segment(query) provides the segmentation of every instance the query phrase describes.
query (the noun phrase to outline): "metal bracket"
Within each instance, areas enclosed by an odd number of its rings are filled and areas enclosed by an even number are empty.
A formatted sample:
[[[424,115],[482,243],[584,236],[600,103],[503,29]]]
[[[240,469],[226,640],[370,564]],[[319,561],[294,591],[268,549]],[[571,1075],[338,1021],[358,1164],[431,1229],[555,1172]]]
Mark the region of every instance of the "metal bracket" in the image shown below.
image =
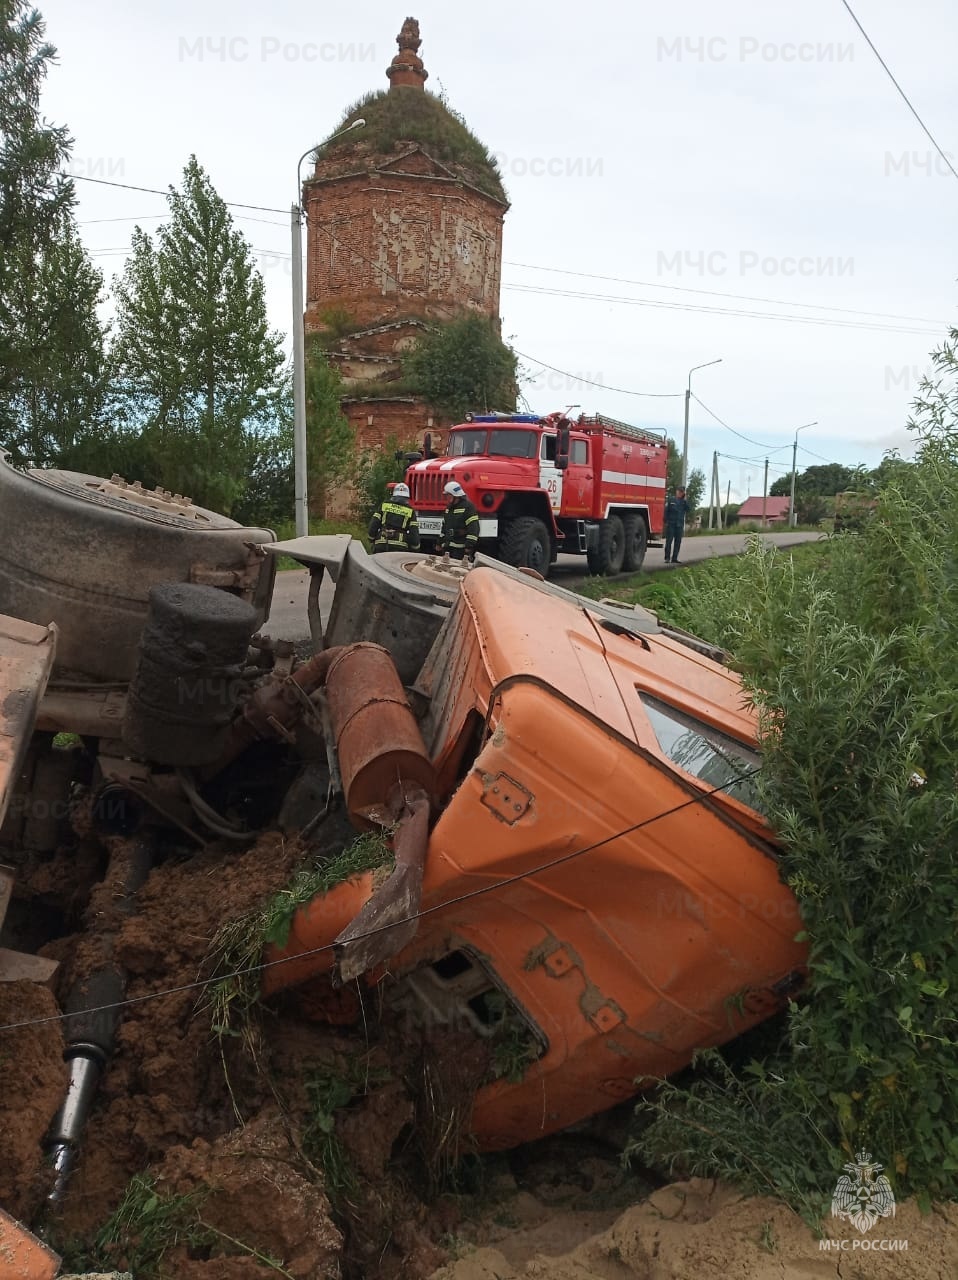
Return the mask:
[[[534,798],[533,794],[514,779],[502,772],[494,776],[484,774],[482,803],[498,817],[509,825],[513,825],[521,819],[528,810]]]

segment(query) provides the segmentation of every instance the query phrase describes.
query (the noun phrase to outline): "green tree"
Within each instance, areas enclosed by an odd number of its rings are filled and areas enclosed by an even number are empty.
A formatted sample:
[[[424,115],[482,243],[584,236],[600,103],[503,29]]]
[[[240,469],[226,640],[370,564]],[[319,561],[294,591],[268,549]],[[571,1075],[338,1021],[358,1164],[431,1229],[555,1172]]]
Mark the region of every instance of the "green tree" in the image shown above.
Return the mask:
[[[668,492],[673,492],[682,484],[683,458],[674,439],[668,437],[667,442],[668,450],[666,483]],[[691,511],[696,512],[702,504],[705,490],[705,473],[699,468],[692,468],[688,474],[686,484],[686,497]]]
[[[309,504],[321,518],[325,514],[327,498],[332,490],[352,481],[355,467],[355,434],[341,408],[343,392],[342,380],[337,369],[330,363],[319,342],[311,342],[307,353],[306,376],[306,419]]]
[[[21,346],[17,377],[8,385],[5,409],[8,424],[6,442],[15,464],[58,465],[84,470],[97,451],[107,388],[104,343],[106,331],[96,312],[102,297],[103,281],[80,241],[70,211],[64,211],[52,240],[37,253],[32,270],[8,280],[7,304],[18,317],[18,340]]]
[[[517,357],[510,347],[503,343],[491,320],[471,311],[439,327],[422,338],[403,361],[403,372],[418,388],[420,393],[441,413],[455,422],[461,421],[467,411],[514,411],[517,397]]]
[[[832,497],[860,483],[862,472],[861,466],[854,468],[835,463],[810,466],[805,471],[796,473],[796,505],[799,495],[810,496]],[[790,472],[771,483],[769,491],[770,496],[790,496],[791,490],[792,474]]]
[[[55,48],[45,40],[45,25],[39,13],[23,0],[0,0],[0,444],[11,445],[15,460],[57,461],[57,446],[70,442],[96,406],[92,389],[100,383],[102,333],[94,315],[101,284],[79,245],[71,217],[74,194],[73,183],[60,171],[69,158],[70,139],[65,127],[48,124],[40,114],[40,94],[48,69],[55,59]]]
[[[356,495],[353,512],[355,519],[365,525],[387,495],[389,483],[404,480],[407,465],[405,461],[396,459],[395,454],[416,450],[415,441],[401,445],[397,437],[389,436],[382,450],[364,450],[357,460],[355,474]]]
[[[194,156],[184,170],[182,189],[169,192],[170,221],[152,238],[138,227],[134,231],[131,257],[116,288],[117,316],[112,361],[128,427],[141,433],[160,482],[210,507],[228,512],[241,500],[249,485],[251,464],[265,440],[276,435],[280,413],[279,373],[283,362],[279,335],[268,329],[263,282],[246,238],[234,228],[231,215]]]

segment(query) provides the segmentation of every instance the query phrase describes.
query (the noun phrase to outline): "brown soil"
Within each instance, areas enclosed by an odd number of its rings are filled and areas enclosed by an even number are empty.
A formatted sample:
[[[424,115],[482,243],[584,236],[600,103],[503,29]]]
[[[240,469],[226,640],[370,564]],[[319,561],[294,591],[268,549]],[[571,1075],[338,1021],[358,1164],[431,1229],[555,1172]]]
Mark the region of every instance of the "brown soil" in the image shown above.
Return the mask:
[[[951,1206],[923,1219],[910,1203],[868,1237],[908,1240],[908,1252],[822,1251],[804,1223],[776,1202],[743,1198],[727,1187],[696,1181],[654,1191],[622,1172],[608,1144],[563,1134],[484,1165],[484,1181],[473,1196],[440,1194],[474,1090],[489,1067],[488,1057],[470,1037],[417,1043],[370,1016],[355,1028],[314,1020],[318,1008],[331,1007],[321,983],[286,995],[265,1016],[253,1057],[238,1038],[216,1039],[195,981],[208,972],[209,944],[222,922],[241,916],[286,884],[303,856],[299,846],[272,833],[245,852],[218,849],[156,867],[137,896],[136,915],[119,914],[111,876],[91,893],[82,917],[88,929],[113,936],[113,955],[129,973],[128,998],[116,1054],[104,1076],[56,1233],[90,1240],[118,1203],[132,1176],[150,1171],[162,1196],[201,1194],[196,1212],[218,1243],[170,1248],[162,1274],[182,1280],[270,1280],[281,1273],[299,1280],[494,1280],[617,1280],[629,1276],[650,1280],[857,1280],[887,1280],[902,1273],[924,1280],[958,1277],[958,1210]],[[0,1204],[23,1219],[35,1220],[46,1190],[40,1153],[42,1137],[63,1096],[66,1079],[58,1022],[13,1031],[0,1045]],[[27,983],[0,986],[0,1022],[29,1020],[57,1012],[52,993]],[[324,1121],[339,1153],[339,1174],[324,1170],[322,1140],[316,1146],[316,1081],[349,1079],[352,1100],[334,1103]],[[53,944],[63,962],[59,998],[102,957],[87,934]],[[828,1226],[834,1237],[861,1242],[853,1227]],[[121,1245],[108,1260],[122,1270],[127,1261]],[[142,1000],[176,986],[190,989]]]
[[[44,1190],[41,1178],[41,1141],[62,1101],[67,1081],[67,1070],[62,1058],[63,1044],[60,1024],[56,1021],[4,1032],[0,1042],[0,1204],[17,1219],[32,1218],[43,1202]],[[29,982],[0,983],[0,1025],[57,1016],[59,1009],[51,990]]]

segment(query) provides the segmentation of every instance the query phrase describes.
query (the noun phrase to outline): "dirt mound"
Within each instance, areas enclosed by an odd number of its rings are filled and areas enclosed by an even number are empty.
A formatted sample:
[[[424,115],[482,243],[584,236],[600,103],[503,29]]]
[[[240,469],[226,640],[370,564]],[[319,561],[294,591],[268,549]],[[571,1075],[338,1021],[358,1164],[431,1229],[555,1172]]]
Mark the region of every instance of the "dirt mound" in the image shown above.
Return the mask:
[[[848,1223],[828,1220],[825,1240],[820,1242],[798,1216],[773,1200],[746,1196],[723,1184],[697,1179],[659,1189],[640,1204],[623,1212],[610,1227],[565,1251],[564,1240],[582,1230],[577,1216],[563,1210],[549,1222],[520,1227],[492,1245],[481,1246],[436,1271],[431,1280],[518,1280],[519,1276],[545,1280],[749,1280],[891,1280],[905,1273],[913,1280],[937,1280],[958,1274],[958,1207],[946,1205],[923,1217],[913,1201],[900,1206],[896,1217],[882,1221],[864,1237]]]
[[[211,1143],[199,1139],[191,1148],[173,1147],[159,1169],[158,1190],[180,1196],[210,1189],[199,1208],[203,1223],[227,1242],[241,1240],[244,1246],[266,1256],[284,1259],[284,1270],[296,1280],[323,1280],[338,1275],[342,1235],[332,1222],[329,1201],[315,1180],[304,1176],[302,1153],[294,1147],[278,1108],[262,1111],[250,1124]],[[224,1280],[229,1277],[276,1276],[276,1270],[258,1262],[255,1256],[208,1260],[190,1260],[184,1250],[170,1254],[166,1265],[173,1274],[198,1280]]]
[[[61,1217],[65,1231],[83,1233],[110,1214],[132,1175],[159,1161],[171,1147],[188,1145],[198,1137],[211,1141],[235,1127],[236,1117],[224,1076],[221,1052],[206,1016],[198,1009],[199,991],[194,988],[150,1000],[156,993],[192,984],[201,976],[212,939],[223,921],[239,917],[284,885],[303,856],[300,846],[272,833],[241,854],[211,850],[182,861],[171,861],[155,868],[137,897],[137,913],[123,921],[116,938],[115,955],[128,973],[127,997],[133,1001],[124,1011],[115,1055],[103,1077],[98,1098],[86,1128],[80,1162],[68,1190]],[[63,996],[77,969],[82,973],[87,947],[77,945],[74,964],[66,963],[60,992]]]
[[[4,1032],[0,1044],[0,1134],[2,1138],[2,1157],[0,1161],[0,1203],[12,1216],[25,1220],[33,1216],[46,1194],[40,1176],[42,1157],[41,1142],[52,1119],[63,1100],[67,1082],[67,1068],[63,1060],[63,1043],[60,1023],[55,1021]],[[60,1012],[51,990],[29,982],[0,983],[0,1024],[20,1023],[55,1016]]]

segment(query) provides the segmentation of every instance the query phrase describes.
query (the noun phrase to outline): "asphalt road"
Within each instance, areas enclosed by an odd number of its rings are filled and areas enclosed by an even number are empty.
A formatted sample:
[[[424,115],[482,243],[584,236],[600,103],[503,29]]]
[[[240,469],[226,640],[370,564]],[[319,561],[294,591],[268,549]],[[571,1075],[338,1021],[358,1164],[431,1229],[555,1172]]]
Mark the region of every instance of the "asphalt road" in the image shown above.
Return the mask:
[[[263,630],[275,639],[286,638],[300,644],[309,639],[306,610],[309,576],[307,571],[290,570],[278,572],[270,617]],[[743,551],[750,534],[733,534],[710,536],[706,533],[684,538],[680,553],[680,565],[676,567],[664,563],[664,545],[649,545],[642,571],[678,572],[682,563],[690,564],[717,556],[735,555]],[[587,575],[584,556],[559,555],[550,575],[555,581],[574,588],[575,582]],[[821,534],[802,532],[773,532],[760,535],[763,540],[779,547],[786,547],[818,539]],[[320,593],[321,614],[325,622],[331,604],[334,586],[327,576]]]

